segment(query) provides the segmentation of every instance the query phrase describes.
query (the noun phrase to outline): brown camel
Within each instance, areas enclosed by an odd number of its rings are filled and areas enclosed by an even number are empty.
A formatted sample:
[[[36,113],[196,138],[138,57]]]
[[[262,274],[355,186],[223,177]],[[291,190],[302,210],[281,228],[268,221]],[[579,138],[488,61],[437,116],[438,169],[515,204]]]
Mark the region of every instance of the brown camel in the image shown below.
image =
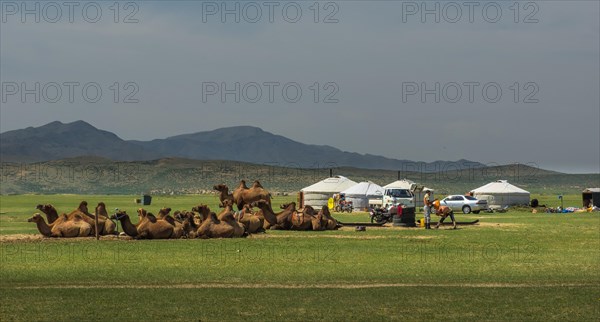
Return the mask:
[[[166,220],[158,220],[154,214],[148,212],[142,208],[138,208],[138,213],[139,221],[137,226],[138,234],[138,238],[151,239],[161,239],[178,238],[175,234],[175,227],[170,223]]]
[[[111,219],[120,221],[124,232],[129,236],[136,238],[139,234],[138,235],[137,225],[132,224],[132,223],[128,214],[123,210],[118,210],[115,214],[110,217]]]
[[[254,214],[251,209],[250,205],[246,204],[243,209],[239,212],[235,214],[236,220],[242,224],[245,228],[248,233],[252,233],[265,232],[264,225],[264,216],[260,217]]]
[[[164,220],[159,220],[151,213],[146,212],[144,209],[140,208],[138,211],[139,220],[137,225],[133,225],[129,217],[125,211],[120,211],[111,218],[116,219],[120,221],[126,234],[137,239],[164,239],[175,238],[174,226]]]
[[[220,202],[219,207],[224,207],[223,203],[225,200],[229,200],[233,203],[234,198],[232,193],[229,193],[229,189],[227,185],[221,184],[213,186],[213,189],[220,192],[219,196]]]
[[[260,217],[264,218],[264,229],[281,229],[286,230],[291,228],[291,223],[290,218],[292,214],[296,211],[296,204],[293,202],[282,206],[283,210],[275,214],[270,204],[265,200],[260,200],[252,204],[260,209],[256,214],[259,218]]]
[[[224,220],[219,220],[214,212],[211,212],[209,207],[205,205],[198,205],[191,210],[199,213],[202,219],[202,223],[197,231],[197,237],[206,239],[207,238],[225,238],[240,237],[244,235],[244,228],[235,221],[231,212],[231,206],[226,206],[222,212],[226,212],[229,214],[221,214]],[[237,228],[233,223],[238,224]]]
[[[67,220],[65,213],[59,217],[63,217],[56,220],[56,224],[49,226],[40,214],[36,213],[32,218],[28,219],[28,222],[35,222],[41,234],[47,237],[85,237],[90,236],[91,230],[91,226],[83,220],[79,215],[75,216],[73,220]]]
[[[244,204],[250,204],[253,202],[260,200],[266,200],[270,205],[271,201],[270,193],[265,189],[262,186],[258,180],[254,182],[252,188],[247,188],[245,181],[241,180],[237,188],[233,192],[233,200],[239,211],[243,209]]]
[[[88,209],[88,205],[87,201],[83,201],[79,204],[78,208],[66,215],[70,219],[74,216],[78,215],[82,217],[84,221],[91,225],[92,229],[92,234],[95,234],[95,218],[96,214],[89,213]],[[98,227],[99,235],[103,235],[116,234],[116,224],[107,217],[101,216],[98,219]],[[104,203],[100,203],[105,207]]]
[[[318,213],[310,206],[306,206],[305,208],[293,212],[290,218],[291,224],[291,230],[310,230],[319,231],[325,229],[325,221],[322,213]]]
[[[173,238],[178,238],[187,237],[190,230],[189,222],[185,221],[179,221],[169,214],[172,208],[160,208],[158,216],[158,220],[163,220],[171,224],[174,228],[174,234]]]
[[[196,221],[196,216],[194,212],[180,211],[175,211],[173,216],[176,221],[182,224],[185,232],[185,236],[189,238],[195,238],[197,233],[196,233],[200,225],[200,221]]]
[[[95,209],[95,214],[93,215],[98,217],[99,233],[101,235],[112,235],[117,234],[116,229],[116,223],[109,219],[109,216],[104,202],[99,202]]]
[[[68,214],[63,214],[59,216],[58,212],[54,206],[50,204],[40,205],[36,207],[46,214],[49,223],[47,224],[50,226],[72,220],[76,219],[85,221],[87,223],[93,228],[91,234],[94,235],[95,233],[95,227],[94,220],[87,215],[81,211],[77,209]]]
[[[38,204],[35,208],[43,212],[46,216],[48,224],[51,224],[55,222],[59,217],[58,213],[54,206],[50,204],[46,204],[44,205]]]
[[[326,230],[336,230],[342,226],[337,222],[337,220],[331,216],[328,206],[323,206],[321,210],[318,212],[322,215],[324,222],[325,220],[325,225],[324,225]]]

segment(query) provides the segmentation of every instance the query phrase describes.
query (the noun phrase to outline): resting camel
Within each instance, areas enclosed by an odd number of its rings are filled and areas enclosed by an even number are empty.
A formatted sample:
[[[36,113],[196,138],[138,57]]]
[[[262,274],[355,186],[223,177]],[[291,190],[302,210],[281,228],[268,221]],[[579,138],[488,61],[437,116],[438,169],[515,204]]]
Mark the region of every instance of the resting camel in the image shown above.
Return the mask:
[[[199,205],[193,208],[192,210],[199,213],[202,219],[202,223],[197,231],[197,237],[206,239],[207,238],[224,238],[241,237],[245,235],[244,228],[241,224],[237,223],[233,217],[231,206],[227,204],[219,216],[224,220],[219,220],[214,212],[211,212],[209,207],[205,205]]]
[[[173,238],[180,238],[185,236],[187,237],[190,229],[189,222],[185,221],[178,221],[170,215],[171,208],[163,208],[159,210],[158,220],[163,220],[171,224],[174,228],[174,234]]]
[[[251,209],[250,205],[246,204],[241,211],[235,214],[235,219],[243,225],[248,233],[252,233],[265,232],[264,225],[264,216],[260,217],[254,214]]]
[[[65,214],[62,215],[56,220],[54,225],[48,225],[40,214],[36,213],[32,218],[28,219],[28,222],[35,222],[41,234],[47,237],[85,237],[90,236],[91,231],[91,226],[87,223],[78,215],[74,216],[73,220],[68,220]]]
[[[228,200],[229,200],[233,203],[234,198],[232,193],[229,193],[229,189],[227,185],[221,184],[213,186],[213,189],[220,192],[220,193],[219,197],[220,201],[219,207],[224,207],[223,201]]]
[[[337,220],[331,216],[328,206],[323,206],[319,212],[318,214],[321,214],[323,218],[324,222],[324,229],[329,230],[336,230],[342,226],[337,222]]]
[[[291,223],[290,218],[292,214],[296,211],[296,204],[292,202],[288,204],[282,205],[282,211],[275,214],[270,204],[265,200],[260,200],[252,204],[260,209],[256,214],[256,216],[264,218],[264,229],[281,229],[286,230],[291,228]]]
[[[143,209],[141,207],[138,211],[139,221],[137,225],[132,224],[129,215],[124,211],[119,211],[110,218],[112,219],[116,219],[121,222],[124,232],[128,235],[136,239],[165,239],[174,238],[174,226],[164,220],[158,220],[152,213],[148,213]]]
[[[93,215],[98,217],[99,233],[101,235],[106,235],[117,234],[116,229],[116,223],[109,219],[109,216],[104,202],[99,202],[95,209],[95,214]]]
[[[291,230],[310,230],[319,231],[325,229],[325,221],[321,212],[317,213],[311,206],[306,206],[305,208],[297,211],[294,211],[290,217],[291,225]]]
[[[265,190],[257,179],[251,188],[247,188],[245,180],[241,180],[237,188],[233,192],[233,200],[238,209],[238,210],[242,210],[244,204],[250,204],[253,202],[260,200],[266,200],[270,205],[271,201],[270,194],[266,189]]]
[[[196,233],[201,223],[198,219],[194,212],[179,211],[175,211],[173,216],[175,220],[184,225],[185,233],[188,238],[196,238],[197,233]]]
[[[75,219],[82,220],[92,226],[92,230],[91,235],[95,234],[95,226],[94,221],[89,216],[77,209],[68,214],[63,214],[59,216],[58,212],[54,206],[50,204],[44,205],[37,205],[37,209],[41,210],[46,216],[48,221],[48,225],[50,226],[61,223],[66,221]]]
[[[107,216],[103,216],[102,212],[106,213],[105,207],[104,203],[100,202],[95,210],[101,214],[98,221],[99,235],[103,235],[116,234],[116,225]],[[92,227],[91,235],[95,235],[95,216],[88,213],[86,213],[87,209],[87,202],[83,201],[76,210],[73,211],[66,215],[66,220],[73,220],[75,216],[78,216]],[[50,204],[38,205],[35,207],[45,213],[48,220],[49,225],[54,224],[59,218],[56,208]]]

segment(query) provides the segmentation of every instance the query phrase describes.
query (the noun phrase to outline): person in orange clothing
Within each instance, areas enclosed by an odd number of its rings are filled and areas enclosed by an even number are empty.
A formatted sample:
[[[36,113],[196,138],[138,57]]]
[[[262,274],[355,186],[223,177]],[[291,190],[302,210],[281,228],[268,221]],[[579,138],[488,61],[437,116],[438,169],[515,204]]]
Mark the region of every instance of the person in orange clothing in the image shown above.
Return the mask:
[[[453,225],[453,229],[456,229],[457,227],[453,211],[448,207],[440,204],[439,200],[435,199],[433,203],[433,206],[436,212],[436,215],[441,217],[439,221],[435,227],[435,229],[438,229],[441,224],[442,224],[446,217],[450,216]]]

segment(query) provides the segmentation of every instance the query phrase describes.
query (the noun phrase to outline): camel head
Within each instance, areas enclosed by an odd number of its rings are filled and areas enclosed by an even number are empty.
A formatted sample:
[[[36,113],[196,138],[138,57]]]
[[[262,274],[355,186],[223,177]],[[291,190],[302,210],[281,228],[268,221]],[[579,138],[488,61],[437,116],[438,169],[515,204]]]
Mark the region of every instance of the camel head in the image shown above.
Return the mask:
[[[127,218],[129,217],[125,210],[118,210],[116,213],[111,216],[110,215],[110,219],[115,220],[119,220],[123,218]]]
[[[263,208],[269,206],[269,202],[263,199],[256,201],[251,204],[252,206],[257,207],[262,209]]]
[[[279,207],[282,209],[296,209],[296,204],[295,202],[291,202],[289,203],[283,204]]]
[[[193,207],[192,210],[194,212],[196,212],[202,215],[206,215],[210,213],[210,208],[206,205],[200,204],[200,205]]]
[[[110,219],[116,220],[120,220],[125,218],[129,218],[129,216],[125,210],[116,210],[118,211],[111,216],[110,215]]]
[[[228,189],[229,189],[227,185],[223,184],[218,184],[213,187],[214,190],[228,194]]]
[[[28,219],[28,222],[38,222],[43,221],[43,217],[38,213],[35,213],[32,217]]]

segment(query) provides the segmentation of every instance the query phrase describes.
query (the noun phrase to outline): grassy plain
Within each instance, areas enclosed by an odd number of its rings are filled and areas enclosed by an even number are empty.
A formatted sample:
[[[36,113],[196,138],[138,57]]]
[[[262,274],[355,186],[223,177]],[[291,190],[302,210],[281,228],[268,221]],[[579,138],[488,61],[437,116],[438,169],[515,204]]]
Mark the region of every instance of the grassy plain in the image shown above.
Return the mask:
[[[93,205],[102,200],[110,207],[135,211],[134,196],[106,195],[19,195],[0,197],[0,317],[2,321],[145,320],[205,321],[230,320],[442,320],[596,320],[600,315],[600,213],[556,214],[533,214],[526,209],[515,209],[503,214],[458,215],[458,220],[480,219],[480,225],[430,231],[417,228],[367,228],[367,232],[356,232],[349,227],[336,231],[314,232],[271,231],[242,239],[206,240],[155,240],[135,241],[119,239],[30,239],[37,232],[33,224],[25,222],[38,203],[52,203],[61,211],[68,211],[84,199]],[[216,208],[217,198],[211,195],[155,197],[148,209],[154,211],[163,206],[179,209],[188,209],[201,201]],[[334,214],[343,221],[367,221],[367,214]],[[539,202],[554,206],[561,205],[554,195],[538,195]],[[565,206],[580,206],[580,196],[570,195],[565,197]],[[280,197],[273,202],[277,205],[294,197]]]

